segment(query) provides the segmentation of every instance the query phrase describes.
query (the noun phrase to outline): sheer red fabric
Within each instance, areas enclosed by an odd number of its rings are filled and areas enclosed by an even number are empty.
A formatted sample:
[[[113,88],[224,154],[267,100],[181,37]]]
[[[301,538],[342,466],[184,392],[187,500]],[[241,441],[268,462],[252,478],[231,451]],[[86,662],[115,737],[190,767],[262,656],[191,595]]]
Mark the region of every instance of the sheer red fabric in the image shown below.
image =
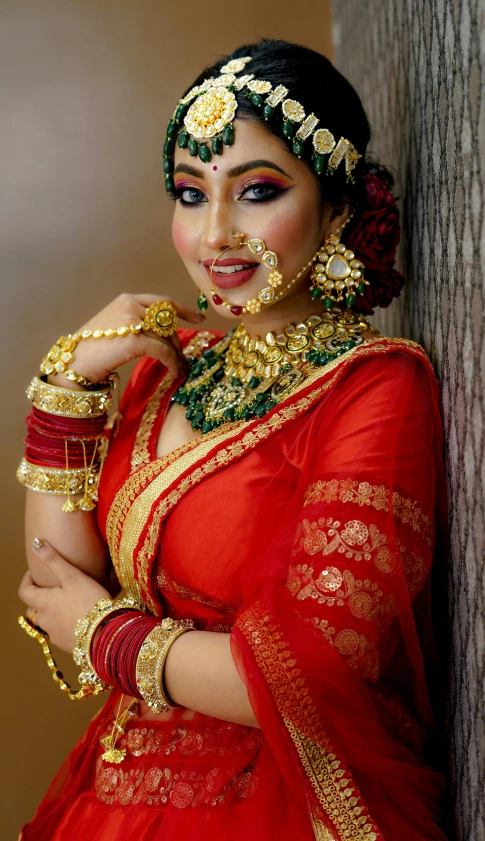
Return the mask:
[[[109,730],[117,697],[111,697],[60,771],[23,838],[35,841],[155,839],[295,839],[414,841],[445,838],[439,824],[439,802],[444,780],[430,765],[434,725],[424,670],[436,662],[430,623],[429,585],[432,556],[443,528],[442,438],[436,380],[422,350],[410,342],[375,339],[344,355],[335,363],[312,373],[297,391],[262,419],[228,425],[158,460],[155,445],[176,383],[156,361],[139,364],[124,396],[121,425],[112,440],[102,480],[99,516],[124,591],[142,596],[150,612],[194,619],[198,628],[231,634],[233,654],[261,729],[246,728],[182,710],[154,717],[143,709],[120,741],[128,756],[118,767],[102,761],[99,740]],[[181,331],[181,340],[200,349],[217,337]]]

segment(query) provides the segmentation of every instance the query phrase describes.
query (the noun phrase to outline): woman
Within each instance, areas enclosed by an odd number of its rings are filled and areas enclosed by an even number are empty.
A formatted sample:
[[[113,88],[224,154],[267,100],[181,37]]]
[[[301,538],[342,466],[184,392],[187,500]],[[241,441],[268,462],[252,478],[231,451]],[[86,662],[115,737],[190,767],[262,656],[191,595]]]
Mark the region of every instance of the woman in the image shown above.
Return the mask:
[[[114,686],[108,700],[66,762],[21,838],[34,841],[73,839],[299,839],[412,841],[443,838],[438,807],[443,778],[430,767],[433,721],[424,671],[433,661],[429,600],[430,565],[443,522],[441,435],[436,381],[423,350],[412,342],[381,337],[362,316],[399,293],[403,279],[392,267],[400,229],[387,171],[364,163],[370,130],[358,95],[326,59],[307,49],[276,40],[240,48],[204,72],[180,102],[169,124],[163,152],[166,190],[175,200],[173,242],[196,286],[202,312],[209,301],[229,322],[227,335],[201,328],[202,317],[176,303],[139,293],[120,296],[72,337],[64,337],[46,358],[29,392],[34,405],[20,478],[28,486],[27,535],[30,570],[19,589],[31,623],[24,626],[42,641],[42,630],[81,664],[86,693]],[[134,357],[142,357],[125,392],[104,465],[96,513],[98,449],[109,401],[110,374]],[[177,315],[194,327],[174,332]],[[120,587],[125,601],[111,602]]]

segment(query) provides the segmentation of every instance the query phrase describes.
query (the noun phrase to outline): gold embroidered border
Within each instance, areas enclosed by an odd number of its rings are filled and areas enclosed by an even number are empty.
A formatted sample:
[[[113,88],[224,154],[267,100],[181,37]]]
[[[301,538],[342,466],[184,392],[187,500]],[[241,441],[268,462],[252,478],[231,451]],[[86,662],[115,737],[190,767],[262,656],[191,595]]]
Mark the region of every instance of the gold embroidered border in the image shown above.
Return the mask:
[[[170,372],[166,372],[147,403],[138,429],[136,435],[131,458],[131,471],[136,470],[139,466],[148,462],[150,458],[149,450],[148,446],[153,426],[159,410],[162,398],[173,382],[174,378]]]
[[[382,510],[387,513],[391,510],[392,514],[404,524],[409,524],[412,530],[421,534],[428,546],[432,544],[433,530],[430,518],[425,514],[416,501],[402,496],[397,492],[392,492],[383,485],[379,486],[347,478],[345,479],[319,480],[308,487],[305,493],[304,507],[314,503],[339,501],[346,503],[354,503],[360,507],[371,506],[377,510]]]
[[[163,499],[149,528],[149,532],[138,560],[139,576],[145,591],[144,598],[148,598],[148,570],[157,540],[161,520],[186,492],[219,467],[228,464],[281,428],[284,424],[310,408],[336,381],[342,372],[354,359],[403,347],[429,364],[425,353],[419,345],[404,339],[387,339],[382,337],[366,341],[323,368],[310,369],[310,374],[266,421],[252,420],[226,424],[161,458],[142,467],[131,476],[117,493],[107,518],[107,534],[112,558],[120,581],[126,593],[139,598],[139,587],[134,574],[134,553],[144,527],[148,521],[153,505],[181,475],[209,455],[212,450],[241,434],[245,429],[249,430],[241,439],[220,450],[214,457],[197,468]],[[327,380],[305,397],[295,401],[301,391],[306,390],[321,379]],[[153,609],[153,602],[149,599],[148,609]],[[334,376],[328,379],[328,374],[336,370]],[[121,535],[119,549],[117,538]],[[141,489],[150,480],[148,487]]]
[[[279,627],[261,603],[257,603],[238,619],[237,625],[245,636],[254,654],[255,660],[266,680],[273,698],[294,743],[305,773],[324,812],[337,831],[337,838],[352,841],[379,841],[382,837],[357,789],[348,769],[335,755],[317,709],[313,703],[304,679],[296,665],[296,656]]]

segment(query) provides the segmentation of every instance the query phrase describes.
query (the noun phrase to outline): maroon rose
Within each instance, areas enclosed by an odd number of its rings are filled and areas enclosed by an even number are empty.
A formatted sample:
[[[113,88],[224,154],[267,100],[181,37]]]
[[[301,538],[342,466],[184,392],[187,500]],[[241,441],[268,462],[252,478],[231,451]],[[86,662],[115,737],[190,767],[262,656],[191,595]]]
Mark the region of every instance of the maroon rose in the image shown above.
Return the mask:
[[[349,238],[348,245],[362,261],[366,268],[379,269],[382,265],[392,266],[394,262],[396,251],[400,238],[400,227],[398,213],[395,207],[388,206],[377,210],[365,210],[358,221]]]
[[[367,199],[366,198],[366,203],[369,208],[375,209],[387,206],[395,206],[395,200],[386,183],[376,175],[367,174],[364,178],[365,187]]]

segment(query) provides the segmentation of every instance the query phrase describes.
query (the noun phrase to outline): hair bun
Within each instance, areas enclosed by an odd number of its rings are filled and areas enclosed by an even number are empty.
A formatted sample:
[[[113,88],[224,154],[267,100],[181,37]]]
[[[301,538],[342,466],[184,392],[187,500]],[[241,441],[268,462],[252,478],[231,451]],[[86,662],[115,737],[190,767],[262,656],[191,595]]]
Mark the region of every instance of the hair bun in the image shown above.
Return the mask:
[[[364,293],[357,297],[356,309],[365,314],[372,314],[375,306],[388,307],[394,297],[398,297],[404,283],[404,276],[393,268],[401,231],[395,199],[391,191],[394,181],[390,172],[383,167],[373,163],[366,163],[366,173],[362,179],[361,197],[348,239],[348,246],[365,265],[365,279],[369,281]]]

